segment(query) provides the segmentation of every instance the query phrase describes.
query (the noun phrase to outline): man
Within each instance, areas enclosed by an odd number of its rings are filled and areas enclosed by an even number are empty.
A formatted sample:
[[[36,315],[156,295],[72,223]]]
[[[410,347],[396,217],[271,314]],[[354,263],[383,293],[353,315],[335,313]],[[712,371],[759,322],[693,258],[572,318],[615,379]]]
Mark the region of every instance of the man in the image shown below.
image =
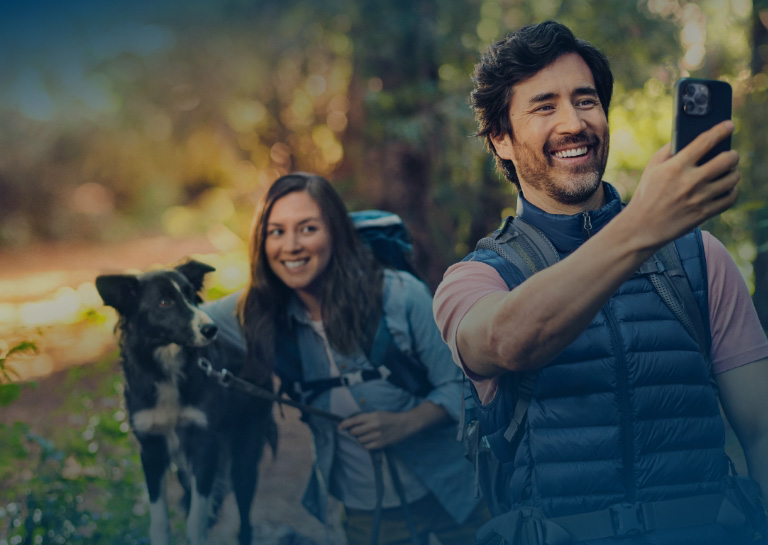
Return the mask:
[[[434,299],[435,316],[443,337],[479,394],[483,434],[502,431],[512,417],[519,377],[532,371],[538,372],[520,445],[508,452],[493,451],[510,470],[510,515],[492,521],[477,537],[502,536],[513,543],[734,543],[755,537],[742,513],[762,517],[756,492],[752,511],[739,504],[730,487],[717,394],[745,452],[750,475],[768,492],[768,413],[762,401],[768,384],[768,343],[739,272],[720,242],[695,227],[736,202],[739,154],[731,150],[698,167],[697,160],[734,130],[730,120],[710,129],[673,157],[667,144],[652,157],[629,204],[623,207],[614,188],[602,180],[610,144],[607,120],[613,80],[605,55],[557,22],[529,25],[491,46],[476,68],[472,104],[483,136],[506,177],[520,189],[518,215],[548,236],[561,260],[526,279],[520,270],[491,250],[478,250],[448,269]],[[673,239],[707,324],[714,384],[710,377],[707,359],[639,269],[659,249]]]

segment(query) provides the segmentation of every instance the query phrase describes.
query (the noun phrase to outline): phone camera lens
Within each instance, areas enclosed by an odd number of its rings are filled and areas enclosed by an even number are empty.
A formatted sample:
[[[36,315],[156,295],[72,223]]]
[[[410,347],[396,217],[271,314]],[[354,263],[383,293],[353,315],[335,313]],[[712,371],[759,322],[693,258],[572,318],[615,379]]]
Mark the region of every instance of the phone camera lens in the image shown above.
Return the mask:
[[[687,113],[691,113],[696,107],[695,101],[691,98],[686,97],[682,100],[683,106],[683,111]]]
[[[695,95],[697,90],[696,89],[695,85],[691,84],[688,84],[684,86],[683,93],[684,96],[693,96]]]

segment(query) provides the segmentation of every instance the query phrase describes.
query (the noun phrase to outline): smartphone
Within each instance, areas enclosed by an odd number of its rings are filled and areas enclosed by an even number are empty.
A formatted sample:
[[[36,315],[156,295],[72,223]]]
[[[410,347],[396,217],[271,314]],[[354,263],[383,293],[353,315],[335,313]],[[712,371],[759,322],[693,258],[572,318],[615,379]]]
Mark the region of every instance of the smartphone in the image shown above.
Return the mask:
[[[722,121],[731,119],[732,105],[732,87],[726,82],[715,80],[691,78],[680,78],[674,86],[674,120],[672,140],[672,154],[676,153],[692,141],[696,136]],[[706,154],[697,164],[704,164],[721,152],[731,150],[731,139],[730,134]]]

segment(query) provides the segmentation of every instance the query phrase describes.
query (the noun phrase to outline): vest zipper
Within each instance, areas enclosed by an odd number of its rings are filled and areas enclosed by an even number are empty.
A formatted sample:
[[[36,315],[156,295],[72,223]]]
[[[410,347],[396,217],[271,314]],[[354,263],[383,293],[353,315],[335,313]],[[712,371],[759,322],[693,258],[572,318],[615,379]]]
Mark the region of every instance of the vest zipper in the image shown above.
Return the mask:
[[[622,456],[624,467],[623,477],[626,494],[626,501],[631,502],[636,501],[634,449],[634,435],[628,371],[627,362],[617,318],[607,304],[603,309],[608,322],[611,339],[615,352],[618,390],[617,389],[622,447]]]
[[[583,219],[583,228],[586,234],[585,240],[590,238],[592,233],[592,228],[591,218],[588,211],[582,211]]]

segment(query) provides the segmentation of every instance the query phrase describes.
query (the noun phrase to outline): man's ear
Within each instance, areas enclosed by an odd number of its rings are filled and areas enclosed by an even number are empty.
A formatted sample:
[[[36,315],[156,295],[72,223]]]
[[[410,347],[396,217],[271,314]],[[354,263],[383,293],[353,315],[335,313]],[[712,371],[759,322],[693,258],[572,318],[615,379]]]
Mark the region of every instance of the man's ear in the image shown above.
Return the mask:
[[[505,133],[490,137],[491,141],[498,156],[503,159],[514,161],[514,151],[511,138],[509,134]]]
[[[95,283],[97,290],[101,297],[105,305],[115,308],[120,314],[124,316],[132,314],[137,307],[138,303],[139,287],[139,281],[136,275],[121,274],[117,275],[101,275],[96,278]]]

